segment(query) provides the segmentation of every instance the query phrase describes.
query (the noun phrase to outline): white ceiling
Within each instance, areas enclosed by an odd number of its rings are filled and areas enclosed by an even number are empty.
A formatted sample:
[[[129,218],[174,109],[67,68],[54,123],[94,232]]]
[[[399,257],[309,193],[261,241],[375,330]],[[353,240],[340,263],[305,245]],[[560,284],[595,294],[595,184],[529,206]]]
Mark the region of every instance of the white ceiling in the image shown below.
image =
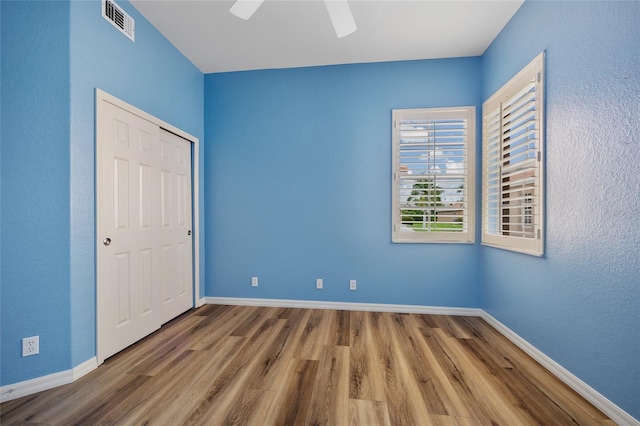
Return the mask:
[[[131,0],[132,4],[175,46],[204,73],[356,63],[477,56],[482,54],[525,0],[408,0],[349,0],[349,4],[358,28],[356,32],[341,39],[337,39],[323,0],[266,0],[249,21],[244,21],[228,12],[234,0]]]

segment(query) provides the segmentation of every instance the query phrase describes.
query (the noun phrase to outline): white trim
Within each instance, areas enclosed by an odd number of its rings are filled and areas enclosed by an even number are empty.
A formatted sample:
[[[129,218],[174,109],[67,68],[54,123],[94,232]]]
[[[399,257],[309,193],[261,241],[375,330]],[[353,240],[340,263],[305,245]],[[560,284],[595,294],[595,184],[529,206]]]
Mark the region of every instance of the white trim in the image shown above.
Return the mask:
[[[478,308],[457,308],[411,305],[376,304],[298,300],[218,297],[204,297],[205,304],[217,304],[274,307],[307,308],[387,312],[466,316],[476,316],[480,317],[564,383],[579,394],[618,424],[622,426],[640,426],[640,422],[545,354],[510,329],[485,311]]]
[[[351,310],[356,311],[383,312],[410,313],[440,315],[471,316],[481,316],[483,311],[478,308],[457,308],[432,306],[364,303],[320,301],[276,299],[241,298],[219,297],[204,297],[205,304],[241,305],[248,306],[277,307],[319,309]]]
[[[481,317],[483,319],[541,365],[558,378],[564,383],[583,397],[619,425],[640,426],[640,422],[576,376],[539,350],[488,313],[482,310]]]
[[[75,367],[72,369],[8,385],[0,387],[0,402],[4,402],[71,383],[97,368],[97,357],[92,358]]]
[[[482,105],[482,161],[481,241],[482,245],[540,257],[544,256],[545,242],[545,170],[546,166],[545,151],[546,141],[545,124],[545,52],[543,51],[498,90],[487,100]],[[528,238],[512,235],[504,235],[501,222],[503,208],[501,195],[497,194],[498,198],[496,207],[489,209],[489,201],[490,189],[498,190],[501,186],[500,181],[502,171],[496,172],[500,175],[495,179],[496,183],[492,185],[489,176],[497,171],[490,169],[489,159],[498,160],[497,167],[508,159],[499,152],[494,154],[488,149],[489,143],[487,117],[497,110],[500,123],[495,130],[499,132],[497,145],[501,147],[504,141],[502,131],[502,121],[505,105],[524,88],[533,83],[535,87],[535,116],[537,139],[536,147],[537,155],[532,196],[534,200],[533,209],[535,219],[533,224],[534,238]],[[497,221],[495,230],[490,231],[489,223],[493,217]],[[490,214],[492,210],[497,211],[495,215]]]
[[[476,106],[461,106],[460,107],[405,109],[392,109],[392,192],[392,216],[391,230],[393,243],[450,243],[471,244],[475,243],[475,206],[476,128]],[[464,157],[464,199],[462,208],[463,212],[462,232],[450,232],[446,231],[434,232],[415,232],[402,223],[402,202],[403,182],[423,180],[434,182],[435,176],[448,176],[443,174],[410,175],[401,171],[401,157],[404,150],[403,146],[411,146],[411,144],[403,144],[401,136],[403,122],[411,121],[430,122],[439,122],[443,120],[454,120],[458,123],[466,123],[464,146],[464,154],[454,157]],[[435,133],[441,134],[439,130],[429,137],[430,143],[434,142],[433,151],[439,143],[435,143]],[[459,208],[451,206],[452,210]],[[448,157],[444,155],[441,159]]]
[[[192,189],[193,195],[192,201],[193,227],[193,262],[194,274],[193,279],[194,283],[193,306],[197,307],[201,306],[200,287],[200,228],[199,207],[200,201],[199,197],[200,193],[199,183],[200,179],[199,161],[199,139],[150,114],[109,94],[96,87],[96,129],[97,127],[101,109],[101,101],[105,101],[129,112],[187,140],[193,144],[193,161],[192,165],[193,181],[193,185]],[[100,354],[100,346],[97,319],[96,321],[96,344],[98,357]],[[99,189],[98,186],[99,164],[96,164],[96,193]],[[100,213],[96,210],[96,227],[99,222],[98,217]],[[95,243],[98,248],[100,243],[96,237]],[[99,134],[96,130],[96,147]],[[105,360],[98,358],[99,364]]]
[[[98,367],[97,361],[97,357],[92,357],[92,358],[77,366],[73,370],[73,381],[78,380]]]
[[[250,306],[306,308],[408,313],[443,315],[475,316],[480,317],[550,372],[600,410],[620,426],[640,426],[640,422],[531,344],[485,311],[478,308],[458,308],[412,305],[401,305],[366,303],[336,302],[278,299],[239,298],[223,297],[205,297],[198,300],[198,306],[205,304],[218,304]],[[96,356],[73,368],[73,369],[1,387],[0,392],[0,403],[70,383],[92,371],[98,366]]]

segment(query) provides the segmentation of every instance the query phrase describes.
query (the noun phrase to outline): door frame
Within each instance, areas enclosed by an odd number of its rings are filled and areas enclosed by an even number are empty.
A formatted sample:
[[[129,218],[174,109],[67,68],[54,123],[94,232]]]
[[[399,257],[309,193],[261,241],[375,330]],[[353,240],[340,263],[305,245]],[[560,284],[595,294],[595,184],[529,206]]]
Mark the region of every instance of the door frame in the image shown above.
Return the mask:
[[[193,293],[193,307],[198,307],[204,305],[204,300],[200,298],[200,232],[199,209],[199,182],[200,178],[199,161],[199,139],[149,114],[144,111],[109,94],[100,89],[96,88],[95,145],[95,219],[95,240],[96,260],[95,264],[96,268],[96,355],[98,366],[104,362],[99,325],[100,319],[100,304],[98,288],[99,271],[98,254],[101,244],[98,232],[102,217],[102,213],[98,207],[101,193],[101,163],[99,157],[102,134],[101,127],[102,103],[107,102],[181,137],[192,143],[192,219],[193,237],[192,241]]]

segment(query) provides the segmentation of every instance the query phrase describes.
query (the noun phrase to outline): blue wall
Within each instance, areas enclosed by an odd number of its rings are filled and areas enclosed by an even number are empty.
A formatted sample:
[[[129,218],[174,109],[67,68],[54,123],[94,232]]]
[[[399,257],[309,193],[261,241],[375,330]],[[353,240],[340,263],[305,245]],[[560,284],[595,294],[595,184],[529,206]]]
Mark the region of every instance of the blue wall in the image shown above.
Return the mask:
[[[480,58],[458,59],[336,66],[214,74],[205,75],[205,154],[207,279],[205,292],[208,296],[272,298],[471,307],[480,307],[479,247],[472,245],[437,244],[391,244],[391,110],[401,108],[477,105],[480,99]],[[315,278],[324,278],[324,290],[315,290]],[[358,279],[358,291],[348,289],[349,279]],[[259,276],[259,288],[250,287],[251,276]]]
[[[1,171],[2,157],[1,155],[2,151],[2,86],[2,51],[0,48],[0,193],[1,195],[2,181],[2,175]],[[1,302],[2,296],[2,273],[1,275],[2,267],[2,237],[1,239],[2,231],[2,198],[0,195],[0,300]],[[2,5],[0,2],[0,46],[2,46]],[[2,310],[0,302],[0,324],[1,324]],[[1,361],[1,353],[0,355],[0,363]]]
[[[640,254],[640,91],[640,2],[537,2],[527,1],[483,56],[483,98],[487,98],[540,52],[546,49],[547,140],[547,240],[545,257],[541,259],[483,247],[485,310],[636,418],[640,419]]]
[[[640,16],[640,2],[527,2],[481,58],[354,65],[220,74],[204,76],[169,44],[129,3],[120,3],[136,20],[137,38],[134,44],[100,17],[99,2],[0,2],[1,33],[0,96],[2,155],[0,159],[1,299],[1,385],[5,385],[72,368],[95,355],[94,143],[94,89],[100,88],[200,138],[206,198],[200,214],[206,230],[200,250],[207,249],[201,267],[202,295],[481,307],[634,416],[639,419],[640,347],[640,231],[636,224],[640,206],[640,46],[637,29]],[[467,105],[478,106],[543,49],[547,52],[547,245],[544,259],[473,245],[390,244],[391,108]],[[40,334],[42,355],[20,358],[20,338]],[[325,278],[325,290],[314,290],[314,279]],[[348,279],[358,279],[358,291],[348,291]],[[250,288],[250,276],[260,276],[260,287]]]
[[[95,254],[94,241],[95,218],[94,179],[95,87],[99,88],[200,139],[200,168],[202,171],[203,121],[204,75],[172,45],[128,2],[117,1],[136,21],[136,36],[134,44],[102,17],[100,1],[71,1],[70,61],[71,65],[71,223],[71,301],[73,366],[95,355]],[[201,251],[204,244],[204,235],[201,228]],[[201,264],[200,276],[204,278],[204,264]]]
[[[1,384],[5,385],[69,369],[95,356],[95,202],[94,198],[95,88],[100,88],[203,140],[203,103],[204,81],[202,73],[185,58],[127,2],[118,2],[136,21],[136,43],[131,42],[100,16],[100,1],[66,2],[3,2],[2,7],[2,268],[2,347]],[[21,359],[20,338],[40,335],[40,355]]]
[[[70,368],[69,207],[69,119],[70,99],[68,30],[69,26],[69,4],[48,1],[35,7],[33,2],[3,2],[1,27],[2,35],[2,162],[1,166],[2,180],[2,265],[1,332],[2,346],[1,381],[5,384],[40,376]],[[40,335],[40,355],[21,359],[21,338]]]

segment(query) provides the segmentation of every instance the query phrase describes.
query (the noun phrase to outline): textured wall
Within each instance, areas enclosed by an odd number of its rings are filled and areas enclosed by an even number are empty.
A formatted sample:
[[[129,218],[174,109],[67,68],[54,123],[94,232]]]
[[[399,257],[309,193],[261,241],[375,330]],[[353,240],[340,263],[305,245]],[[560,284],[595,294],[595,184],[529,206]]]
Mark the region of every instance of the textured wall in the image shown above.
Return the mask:
[[[37,5],[31,2],[2,2],[2,88],[1,97],[2,119],[2,216],[2,238],[1,357],[1,381],[5,384],[69,369],[70,324],[69,303],[69,74],[68,53],[69,6],[64,3],[50,2]],[[21,338],[40,335],[40,355],[21,359]]]
[[[640,90],[640,2],[537,2],[527,1],[483,56],[484,100],[542,50],[546,50],[547,138],[547,232],[546,256],[540,259],[485,247],[483,251],[484,267],[485,309],[545,353],[631,414],[640,419],[640,265],[640,227]]]
[[[69,369],[95,356],[95,202],[94,198],[95,172],[95,87],[100,88],[203,140],[203,102],[204,80],[202,73],[185,58],[126,1],[118,1],[136,20],[136,43],[131,42],[100,16],[100,1],[64,2],[20,2],[2,1],[2,228],[2,345],[1,384],[6,385]],[[40,355],[21,358],[20,338],[40,335]]]
[[[201,268],[207,267],[205,295],[482,307],[615,403],[639,419],[640,288],[640,231],[636,223],[640,208],[640,83],[639,2],[527,2],[482,58],[360,65],[209,75],[204,77],[125,1],[118,2],[136,18],[137,40],[133,44],[99,16],[99,2],[1,2],[0,7],[2,149],[0,230],[2,239],[1,298],[2,385],[69,369],[95,355],[94,150],[94,90],[97,86],[202,139],[206,194],[206,253]],[[436,106],[479,105],[543,49],[547,53],[547,245],[544,259],[473,245],[415,245],[390,243],[391,109]],[[20,358],[20,338],[40,334],[42,355]],[[347,291],[348,279],[358,279],[359,291]],[[325,290],[314,290],[316,277],[325,278]],[[260,288],[249,287],[252,275],[260,276]]]
[[[354,65],[205,75],[205,132],[208,143],[205,152],[207,270],[206,295],[214,296],[274,298],[475,307],[480,306],[479,247],[472,245],[438,244],[391,244],[391,110],[395,108],[476,105],[480,98],[479,57],[446,60]],[[358,291],[348,291],[349,278],[358,280]],[[324,290],[315,290],[315,278],[324,278]],[[261,278],[257,289],[250,286],[251,275]]]
[[[136,21],[136,38],[134,43],[116,29],[100,15],[100,1],[71,1],[70,61],[71,65],[71,210],[71,297],[73,366],[95,355],[95,252],[94,240],[95,218],[94,179],[95,88],[99,88],[199,138],[201,153],[200,158],[202,171],[203,121],[203,104],[204,78],[201,72],[174,48],[138,11],[125,1],[117,1]],[[204,264],[201,262],[201,277],[204,277]],[[201,248],[205,244],[201,234]]]

